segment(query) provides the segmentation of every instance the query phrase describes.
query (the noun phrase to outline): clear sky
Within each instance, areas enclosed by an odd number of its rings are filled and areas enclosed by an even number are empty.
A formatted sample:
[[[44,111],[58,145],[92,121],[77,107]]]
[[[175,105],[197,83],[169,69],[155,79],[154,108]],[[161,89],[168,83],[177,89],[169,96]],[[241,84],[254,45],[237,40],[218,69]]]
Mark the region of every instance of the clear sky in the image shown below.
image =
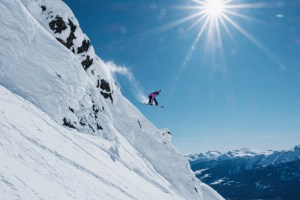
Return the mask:
[[[131,80],[124,76],[115,74],[123,94],[155,124],[160,128],[169,128],[173,135],[173,143],[183,153],[197,153],[212,150],[225,151],[245,147],[264,150],[271,149],[277,150],[289,149],[300,143],[300,0],[256,0],[235,0],[212,4],[196,0],[77,0],[65,0],[78,19],[83,30],[91,40],[97,55],[105,61],[112,61],[118,66],[126,67],[132,75]],[[159,104],[164,105],[163,109],[144,105],[137,100],[136,95],[141,92],[145,95],[159,89],[163,90],[157,98]]]

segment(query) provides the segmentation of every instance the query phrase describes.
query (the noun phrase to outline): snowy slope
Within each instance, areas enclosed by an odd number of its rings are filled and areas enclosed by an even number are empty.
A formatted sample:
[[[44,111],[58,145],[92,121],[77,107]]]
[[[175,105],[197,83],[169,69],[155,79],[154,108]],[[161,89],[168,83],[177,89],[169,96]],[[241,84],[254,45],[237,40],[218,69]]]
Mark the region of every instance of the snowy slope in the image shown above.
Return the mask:
[[[104,62],[96,56],[88,38],[81,30],[78,22],[69,8],[61,0],[0,0],[0,40],[1,44],[0,51],[0,113],[0,152],[1,156],[0,173],[0,199],[156,199],[223,199],[215,191],[195,178],[186,159],[181,155],[171,143],[169,135],[165,135],[166,131],[158,129],[146,118],[121,94]]]
[[[0,154],[1,158],[0,173],[0,190],[1,192],[0,199],[101,199],[180,199],[172,190],[170,184],[162,177],[155,172],[151,165],[141,158],[130,145],[124,145],[124,147],[117,147],[110,142],[99,137],[80,133],[74,130],[69,130],[61,126],[56,123],[44,113],[31,104],[16,96],[4,88],[0,86],[0,131],[1,145]]]

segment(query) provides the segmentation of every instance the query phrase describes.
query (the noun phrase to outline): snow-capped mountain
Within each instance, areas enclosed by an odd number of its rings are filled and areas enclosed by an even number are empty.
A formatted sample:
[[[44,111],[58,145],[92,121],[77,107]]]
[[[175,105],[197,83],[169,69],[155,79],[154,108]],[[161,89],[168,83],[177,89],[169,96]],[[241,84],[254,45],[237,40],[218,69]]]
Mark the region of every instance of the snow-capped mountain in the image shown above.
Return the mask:
[[[0,139],[0,199],[112,199],[182,199],[223,199],[219,194],[205,184],[199,181],[191,171],[188,161],[176,149],[171,143],[171,132],[166,129],[159,129],[154,125],[122,95],[113,78],[108,66],[96,55],[89,39],[81,30],[78,22],[72,12],[62,0],[0,0],[0,28]]]
[[[196,154],[192,154],[188,155],[188,158],[190,162],[204,161],[215,160],[221,155],[222,155],[222,153],[218,151],[209,151],[204,154],[202,153]]]
[[[252,150],[244,148],[239,150],[235,150],[212,157],[210,152],[203,154],[193,154],[189,156],[191,166],[197,177],[202,181],[208,184],[218,191],[223,196],[227,199],[297,199],[300,195],[299,189],[300,185],[300,146],[296,146],[292,149],[287,151],[262,151]]]
[[[279,151],[268,150],[264,151],[256,150],[252,150],[245,148],[241,148],[243,149],[229,151],[226,153],[221,153],[217,151],[209,151],[206,153],[192,154],[187,156],[190,163],[196,164],[202,162],[213,161],[230,160],[242,158],[247,159],[249,163],[255,163],[258,165],[265,166],[273,164],[276,164],[300,160],[300,145],[297,146],[296,145],[293,149],[286,151],[287,150]]]

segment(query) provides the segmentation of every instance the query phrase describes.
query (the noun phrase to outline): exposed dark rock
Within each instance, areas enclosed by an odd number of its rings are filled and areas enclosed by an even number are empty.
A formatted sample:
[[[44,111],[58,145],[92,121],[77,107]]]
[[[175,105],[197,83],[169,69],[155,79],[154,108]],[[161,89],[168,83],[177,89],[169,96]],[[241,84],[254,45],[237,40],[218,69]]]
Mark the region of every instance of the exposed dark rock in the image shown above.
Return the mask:
[[[63,125],[68,127],[71,128],[75,129],[75,128],[70,122],[70,120],[67,120],[65,117],[63,120],[63,123],[64,121]]]
[[[194,187],[195,190],[198,194],[198,191],[196,187]]]
[[[86,126],[86,124],[84,120],[82,119],[81,118],[79,122],[81,126]]]
[[[95,131],[91,125],[88,125],[90,129],[94,132],[95,132]]]
[[[106,92],[101,91],[100,94],[101,92],[101,94],[105,99],[110,98],[112,103],[113,103],[113,100],[111,92],[110,94],[111,90],[108,82],[103,79],[101,79],[101,84],[99,79],[98,78],[98,82],[96,87],[99,88],[100,88],[105,91],[108,91]],[[102,105],[102,107],[104,111],[104,107]]]
[[[74,32],[71,32],[68,38],[67,37],[67,41],[64,45],[69,49],[74,45],[73,42],[74,39],[76,39]]]
[[[60,79],[61,77],[61,75],[57,73],[56,74]]]
[[[93,63],[93,59],[90,59],[90,56],[87,56],[86,59],[81,62],[82,65],[85,70],[87,70]]]
[[[43,12],[46,11],[46,6],[44,5],[41,6]]]
[[[95,114],[96,114],[100,111],[95,107],[97,106],[93,105],[92,108]]]
[[[69,37],[67,38],[67,42],[65,42],[61,39],[60,38],[56,38],[57,40],[69,49],[73,46],[73,40],[77,38],[75,37],[74,33],[70,33]],[[75,53],[75,52],[76,51],[72,52]]]
[[[103,129],[98,123],[97,126],[97,130],[103,130]]]
[[[101,84],[99,80],[98,81],[97,87],[99,88],[99,87],[103,90],[108,92],[104,92],[102,91],[100,92],[103,97],[107,99],[107,98],[111,98],[110,99],[113,104],[113,100],[111,92],[110,94],[111,90],[108,82],[103,79],[101,79]]]
[[[56,38],[58,41],[64,45],[65,45],[65,43],[62,39],[58,38]]]
[[[101,91],[100,94],[101,92],[101,94],[105,99],[110,98],[110,99],[113,104],[113,100],[112,95],[111,93],[106,93]]]
[[[74,109],[70,107],[69,106],[69,110],[74,113]]]
[[[88,51],[90,45],[90,41],[85,39],[82,43],[82,46],[80,47],[78,47],[77,52],[78,54]]]
[[[101,79],[101,85],[98,79],[98,83],[97,85],[98,89],[99,87],[103,90],[108,91],[106,92],[111,92],[111,90],[108,82],[103,79]]]
[[[76,27],[70,19],[68,19],[69,24],[68,24],[70,27],[71,32],[75,32],[77,27]]]
[[[67,29],[67,28],[66,24],[61,17],[57,15],[56,18],[49,23],[49,27],[55,32],[53,33],[63,33],[61,32]]]
[[[76,28],[76,27],[71,20],[69,20],[69,24],[68,24],[70,27],[70,35],[68,37],[66,42],[63,40],[59,38],[56,38],[57,40],[69,49],[74,45],[73,40],[76,39],[75,34],[74,35]],[[66,28],[65,27],[64,31],[67,27],[61,17],[57,16],[55,17],[61,19],[64,24]],[[72,50],[73,53],[75,53],[74,47]],[[53,20],[49,25],[54,21],[56,20]],[[51,27],[51,26],[49,27],[53,30]],[[57,32],[56,30],[55,33]],[[61,33],[60,31],[59,33]]]

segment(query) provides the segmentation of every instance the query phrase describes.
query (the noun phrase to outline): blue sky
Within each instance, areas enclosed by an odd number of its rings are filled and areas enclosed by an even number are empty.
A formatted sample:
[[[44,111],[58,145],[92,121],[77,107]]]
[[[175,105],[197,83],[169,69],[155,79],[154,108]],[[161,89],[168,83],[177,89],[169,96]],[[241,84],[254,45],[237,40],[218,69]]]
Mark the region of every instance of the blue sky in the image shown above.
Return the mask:
[[[135,105],[155,124],[161,128],[169,128],[173,135],[173,143],[183,154],[205,152],[209,150],[225,151],[245,147],[264,150],[269,149],[289,149],[300,143],[300,3],[296,0],[257,1],[233,0],[226,5],[246,5],[245,8],[227,8],[234,14],[226,14],[232,21],[232,24],[222,16],[225,26],[219,21],[212,22],[213,27],[220,27],[219,31],[205,24],[206,16],[199,23],[195,24],[201,15],[181,24],[179,20],[200,12],[196,7],[201,5],[194,2],[186,0],[143,1],[137,0],[65,0],[77,17],[84,32],[89,36],[98,56],[105,61],[112,61],[117,65],[127,67],[135,77],[135,83],[139,83],[138,89],[147,94],[158,89],[163,90],[157,98],[158,102],[166,107],[162,109],[143,105],[135,97],[136,90],[124,76],[120,75],[116,77],[124,95]],[[196,43],[195,39],[203,26],[203,32]]]

